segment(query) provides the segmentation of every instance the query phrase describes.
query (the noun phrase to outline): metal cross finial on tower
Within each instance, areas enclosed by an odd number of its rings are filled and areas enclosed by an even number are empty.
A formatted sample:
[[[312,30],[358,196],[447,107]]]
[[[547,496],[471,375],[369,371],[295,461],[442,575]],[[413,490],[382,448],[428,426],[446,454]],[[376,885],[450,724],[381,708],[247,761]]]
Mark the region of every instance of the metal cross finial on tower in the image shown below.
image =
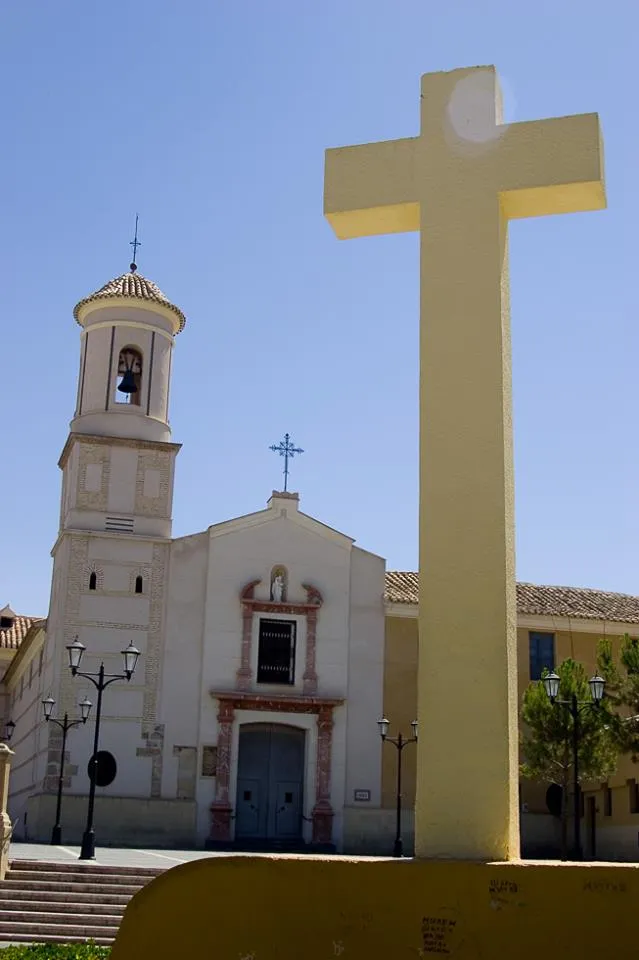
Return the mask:
[[[130,269],[133,274],[137,269],[136,259],[137,255],[137,248],[142,245],[140,241],[139,242],[137,238],[138,230],[138,214],[136,214],[135,223],[135,229],[134,240],[129,243],[133,248],[133,259],[130,265]]]
[[[286,433],[283,441],[276,445],[271,445],[269,449],[274,452],[278,452],[280,456],[284,456],[284,493],[287,489],[289,469],[289,459],[293,458],[295,454],[303,454],[303,449],[295,447],[288,433]]]

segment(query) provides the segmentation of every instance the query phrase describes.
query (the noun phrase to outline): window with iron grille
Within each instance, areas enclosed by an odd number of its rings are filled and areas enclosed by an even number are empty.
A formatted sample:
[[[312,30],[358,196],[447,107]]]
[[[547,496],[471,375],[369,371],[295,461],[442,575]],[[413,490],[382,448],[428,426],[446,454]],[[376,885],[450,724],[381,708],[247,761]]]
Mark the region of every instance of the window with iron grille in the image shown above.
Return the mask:
[[[270,619],[260,619],[259,629],[257,683],[293,685],[295,677],[295,660],[296,622]]]

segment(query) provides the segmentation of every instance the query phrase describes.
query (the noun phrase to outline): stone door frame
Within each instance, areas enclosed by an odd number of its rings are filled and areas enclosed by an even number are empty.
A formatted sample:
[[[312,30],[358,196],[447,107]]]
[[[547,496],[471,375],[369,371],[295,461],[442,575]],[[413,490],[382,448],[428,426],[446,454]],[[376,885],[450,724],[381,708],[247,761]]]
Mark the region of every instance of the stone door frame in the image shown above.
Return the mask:
[[[263,695],[256,693],[237,691],[211,691],[211,696],[218,701],[218,718],[217,767],[215,798],[210,807],[211,821],[209,844],[214,846],[229,845],[232,841],[232,822],[234,811],[229,801],[231,768],[232,733],[236,710],[243,710],[292,714],[315,714],[317,718],[316,794],[311,816],[312,822],[312,844],[318,846],[331,846],[334,811],[330,802],[331,788],[332,745],[334,721],[334,708],[344,703],[343,699],[299,696],[295,697]]]

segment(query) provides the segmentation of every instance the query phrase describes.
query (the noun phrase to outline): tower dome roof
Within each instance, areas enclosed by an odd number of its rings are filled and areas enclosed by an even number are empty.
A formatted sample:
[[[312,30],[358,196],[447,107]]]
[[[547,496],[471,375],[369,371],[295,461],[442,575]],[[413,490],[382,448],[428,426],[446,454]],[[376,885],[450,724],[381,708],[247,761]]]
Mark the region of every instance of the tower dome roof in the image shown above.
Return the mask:
[[[129,272],[111,280],[95,292],[79,301],[74,308],[73,315],[77,322],[81,323],[79,316],[81,308],[86,304],[93,302],[124,298],[135,300],[149,301],[160,304],[174,313],[179,321],[178,333],[185,327],[186,319],[182,311],[172,303],[154,282],[134,272]]]

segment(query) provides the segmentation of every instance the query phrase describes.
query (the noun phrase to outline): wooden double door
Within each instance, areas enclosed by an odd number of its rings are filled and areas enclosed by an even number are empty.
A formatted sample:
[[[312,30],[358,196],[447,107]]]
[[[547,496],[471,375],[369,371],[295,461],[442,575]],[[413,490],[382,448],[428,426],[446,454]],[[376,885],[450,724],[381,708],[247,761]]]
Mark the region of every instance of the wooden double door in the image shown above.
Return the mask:
[[[279,842],[300,840],[302,836],[303,787],[305,759],[305,730],[278,724],[251,724],[240,726],[235,833],[238,840],[255,840]]]

